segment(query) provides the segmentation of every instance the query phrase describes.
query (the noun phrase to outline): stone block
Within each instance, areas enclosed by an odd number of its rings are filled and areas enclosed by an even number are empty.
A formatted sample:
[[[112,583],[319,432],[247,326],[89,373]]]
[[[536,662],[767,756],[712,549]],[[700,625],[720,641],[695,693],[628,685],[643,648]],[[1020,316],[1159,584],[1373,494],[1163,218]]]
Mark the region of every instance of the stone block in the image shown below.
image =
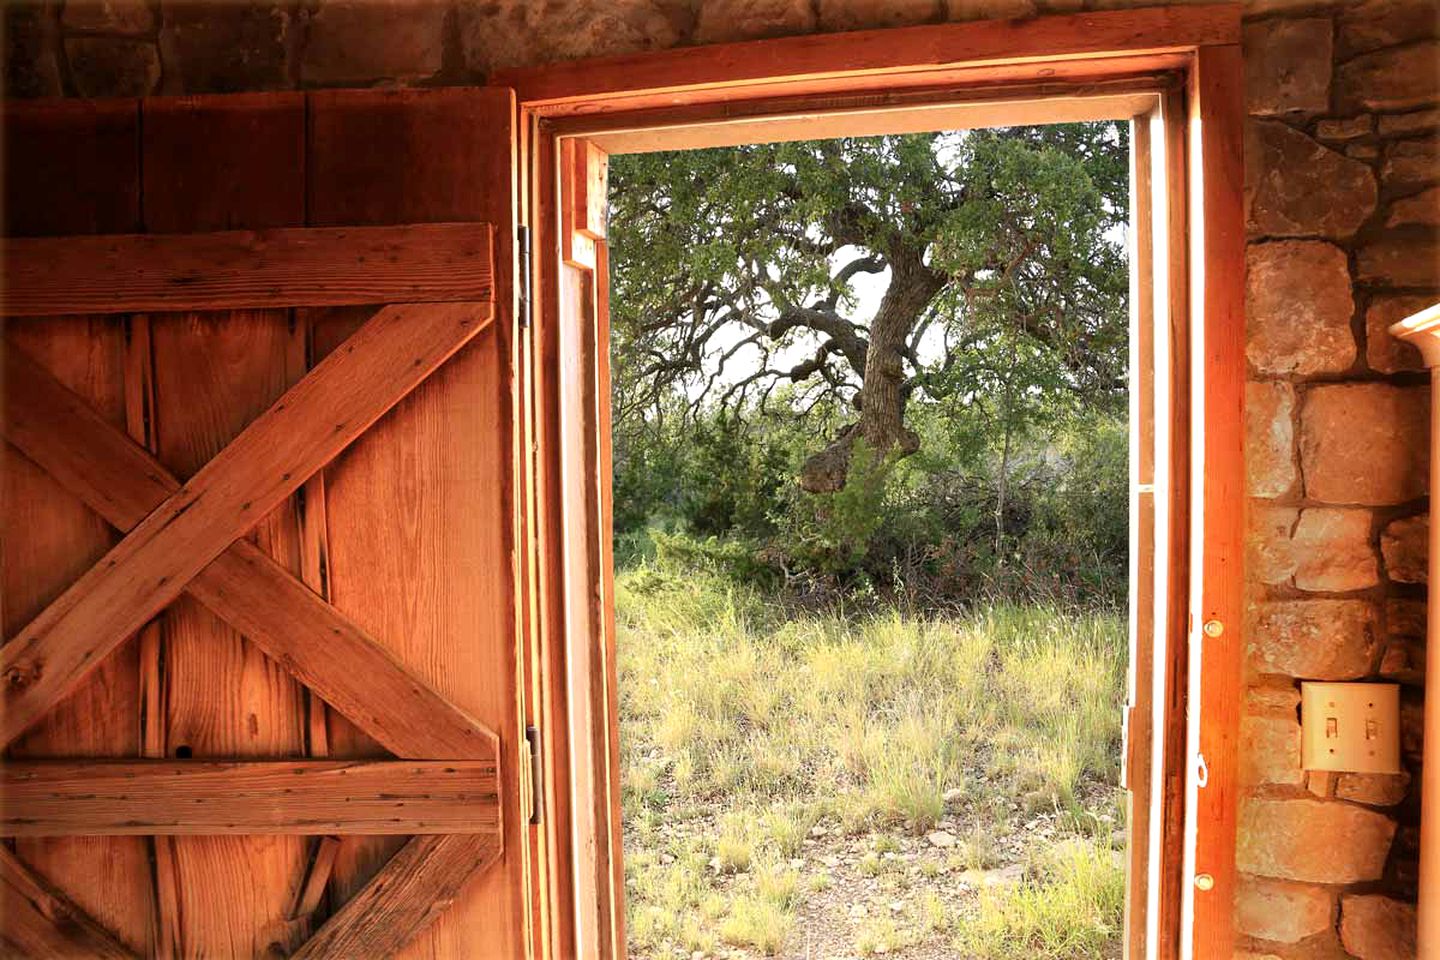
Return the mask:
[[[815,10],[810,0],[708,0],[702,7],[695,37],[699,43],[713,43],[792,35],[813,32],[817,25]]]
[[[1294,388],[1285,382],[1251,382],[1246,385],[1246,466],[1248,491],[1254,497],[1271,498],[1283,496],[1295,485],[1297,474],[1293,417],[1295,402]]]
[[[1307,375],[1342,372],[1353,366],[1357,351],[1351,324],[1354,307],[1347,254],[1339,248],[1325,241],[1300,240],[1253,244],[1247,246],[1246,304],[1247,326],[1247,358],[1258,372],[1275,375]]]
[[[1440,179],[1440,138],[1432,138],[1393,141],[1386,146],[1385,159],[1381,168],[1381,176],[1386,187],[1404,188],[1433,183]]]
[[[1427,606],[1424,601],[1393,597],[1385,602],[1385,644],[1379,672],[1383,678],[1411,686],[1423,686],[1425,671],[1426,629]]]
[[[1393,337],[1388,331],[1391,325],[1436,302],[1437,296],[1415,295],[1377,295],[1371,302],[1366,313],[1366,346],[1367,362],[1371,369],[1383,373],[1424,370],[1420,351],[1411,344]]]
[[[1440,187],[1432,187],[1415,195],[1398,199],[1391,206],[1385,223],[1389,227],[1398,227],[1412,225],[1431,227],[1440,226]]]
[[[61,94],[58,48],[58,30],[53,18],[51,5],[37,0],[17,0],[11,3],[0,4],[0,38],[3,42],[3,65],[4,95],[9,98],[27,98],[57,96]]]
[[[154,93],[160,77],[161,69],[158,51],[154,43],[144,40],[132,40],[98,37],[73,37],[64,41],[74,87],[81,96],[93,97],[144,96]]]
[[[1236,929],[1240,934],[1279,943],[1294,943],[1328,928],[1332,925],[1334,908],[1329,891],[1314,886],[1257,878],[1242,877],[1238,887],[1235,906]]]
[[[1356,270],[1358,279],[1371,283],[1397,287],[1426,288],[1440,287],[1440,244],[1434,231],[1426,230],[1401,230],[1384,234],[1360,247],[1356,259]]]
[[[1266,584],[1287,584],[1295,573],[1296,559],[1292,537],[1299,518],[1299,510],[1292,507],[1255,506],[1249,513],[1247,543],[1247,574],[1258,582]]]
[[[1378,133],[1382,137],[1410,136],[1423,133],[1433,132],[1440,128],[1440,109],[1434,108],[1407,113],[1381,116],[1378,122]]]
[[[1436,15],[1434,0],[1345,0],[1338,9],[1338,59],[1348,59],[1357,54],[1440,36],[1440,19]]]
[[[482,4],[460,3],[456,12],[461,51],[466,69],[483,75],[502,68],[597,56],[619,55],[677,46],[688,37],[695,23],[695,6],[682,0],[616,0],[603,4],[542,4],[526,0],[499,0]]]
[[[311,84],[367,83],[381,80],[412,81],[428,77],[441,70],[447,5],[439,0],[326,0],[311,14],[301,71],[302,79]]]
[[[1035,0],[944,0],[946,18],[952,21],[964,21],[986,19],[1009,19],[1030,17],[1040,12]]]
[[[1387,525],[1382,533],[1381,546],[1386,565],[1386,571],[1390,580],[1405,583],[1427,583],[1428,531],[1428,514],[1396,520]]]
[[[1377,612],[1369,601],[1356,599],[1305,599],[1261,602],[1256,608],[1247,645],[1247,652],[1252,668],[1260,673],[1277,674],[1311,680],[1355,680],[1370,674],[1380,642]]]
[[[1379,583],[1379,566],[1371,539],[1372,517],[1369,511],[1352,509],[1308,508],[1301,513],[1292,537],[1292,547],[1295,560],[1294,585],[1301,590],[1320,592],[1340,592],[1366,589]]]
[[[1336,787],[1336,797],[1348,801],[1376,806],[1395,806],[1406,798],[1411,779],[1409,774],[1403,772],[1396,774],[1377,774],[1343,773],[1339,775]]]
[[[1319,113],[1328,109],[1332,66],[1332,22],[1327,16],[1297,19],[1273,18],[1246,23],[1242,40],[1245,56],[1246,107],[1253,115],[1271,115],[1291,113]]]
[[[1368,165],[1340,154],[1279,121],[1256,120],[1248,125],[1246,139],[1246,192],[1248,228],[1253,235],[1274,237],[1311,236],[1341,238],[1353,235],[1375,210],[1377,191],[1374,174]]]
[[[161,53],[166,69],[165,86],[173,92],[204,93],[268,90],[289,87],[288,50],[291,31],[296,28],[292,4],[272,1],[242,4],[218,4],[188,0],[168,2],[163,6],[163,22],[160,34]]]
[[[144,34],[153,28],[154,18],[147,0],[66,0],[63,8],[62,23],[67,30],[131,34]]]
[[[1374,130],[1375,124],[1374,116],[1367,114],[1362,114],[1357,116],[1340,119],[1325,119],[1318,122],[1316,129],[1316,135],[1318,139],[1329,141],[1347,141],[1367,136]]]
[[[1339,111],[1350,112],[1361,110],[1402,111],[1431,106],[1440,103],[1440,44],[1432,39],[1406,45],[1381,49],[1346,60],[1338,66],[1335,78],[1336,100]]]
[[[1260,714],[1242,716],[1240,723],[1239,754],[1241,783],[1245,786],[1257,786],[1265,784],[1283,784],[1298,785],[1302,782],[1300,725],[1294,715]]]
[[[906,26],[935,21],[938,11],[937,4],[932,0],[819,0],[819,30],[829,32]],[[1024,16],[1034,12],[1033,3],[1022,0],[1029,8],[1028,14],[1024,11],[1005,15]]]
[[[1381,879],[1397,824],[1382,813],[1349,803],[1308,799],[1249,799],[1241,800],[1237,849],[1238,869],[1259,876],[1329,884],[1357,883]]]
[[[1340,911],[1340,938],[1345,950],[1359,960],[1413,960],[1417,953],[1417,918],[1415,905],[1390,898],[1380,894],[1342,895]]]
[[[1320,384],[1308,389],[1301,407],[1299,448],[1306,495],[1318,502],[1379,505],[1401,504],[1425,495],[1428,486],[1429,388],[1425,386],[1397,386],[1381,383]]]

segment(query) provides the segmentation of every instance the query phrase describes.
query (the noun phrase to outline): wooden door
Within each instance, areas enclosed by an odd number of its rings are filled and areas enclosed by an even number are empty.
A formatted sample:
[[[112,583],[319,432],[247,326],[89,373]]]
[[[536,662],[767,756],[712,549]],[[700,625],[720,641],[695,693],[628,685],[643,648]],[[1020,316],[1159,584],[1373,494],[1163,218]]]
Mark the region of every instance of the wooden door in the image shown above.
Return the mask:
[[[351,91],[6,106],[6,235],[4,344],[3,576],[3,834],[0,856],[0,933],[9,953],[40,956],[405,956],[517,958],[529,952],[524,748],[514,546],[514,103],[509,90]]]

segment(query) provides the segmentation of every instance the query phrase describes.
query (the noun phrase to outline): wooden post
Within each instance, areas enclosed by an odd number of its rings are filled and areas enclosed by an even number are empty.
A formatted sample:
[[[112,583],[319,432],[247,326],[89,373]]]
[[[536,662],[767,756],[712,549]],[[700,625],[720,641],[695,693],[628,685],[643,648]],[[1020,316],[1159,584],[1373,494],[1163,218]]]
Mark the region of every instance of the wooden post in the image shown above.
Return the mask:
[[[1427,598],[1427,629],[1421,796],[1421,830],[1419,870],[1418,960],[1435,960],[1440,957],[1440,875],[1440,693],[1436,681],[1440,676],[1440,604],[1435,603],[1433,592],[1440,583],[1440,526],[1432,517],[1429,526],[1429,541],[1427,589],[1433,593]],[[1432,498],[1440,485],[1440,447],[1434,436],[1440,421],[1440,302],[1391,326],[1389,333],[1418,347],[1431,374],[1431,407],[1430,490]]]

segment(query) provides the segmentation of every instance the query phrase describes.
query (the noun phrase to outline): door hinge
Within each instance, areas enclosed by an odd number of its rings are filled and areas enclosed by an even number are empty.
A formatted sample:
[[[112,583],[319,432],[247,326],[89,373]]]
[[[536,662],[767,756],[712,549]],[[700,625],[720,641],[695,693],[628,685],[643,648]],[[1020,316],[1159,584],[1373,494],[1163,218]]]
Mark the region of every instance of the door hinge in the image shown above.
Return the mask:
[[[530,227],[521,224],[517,229],[517,270],[518,322],[522,328],[529,328],[531,324],[532,298],[531,289],[531,250]]]
[[[529,824],[538,824],[542,822],[543,800],[543,759],[541,737],[538,728],[534,726],[527,726],[525,732],[525,755],[522,759],[522,776],[524,780],[522,787],[522,800]]]

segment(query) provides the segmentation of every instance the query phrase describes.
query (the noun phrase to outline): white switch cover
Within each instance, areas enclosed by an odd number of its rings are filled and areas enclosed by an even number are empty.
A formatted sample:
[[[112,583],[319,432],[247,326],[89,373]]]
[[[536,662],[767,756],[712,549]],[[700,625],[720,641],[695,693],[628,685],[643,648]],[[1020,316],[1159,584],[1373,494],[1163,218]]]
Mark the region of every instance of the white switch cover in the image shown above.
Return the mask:
[[[1398,684],[1306,682],[1302,684],[1301,714],[1303,751],[1302,762],[1304,769],[1369,773],[1400,773],[1399,714],[1399,688]]]

